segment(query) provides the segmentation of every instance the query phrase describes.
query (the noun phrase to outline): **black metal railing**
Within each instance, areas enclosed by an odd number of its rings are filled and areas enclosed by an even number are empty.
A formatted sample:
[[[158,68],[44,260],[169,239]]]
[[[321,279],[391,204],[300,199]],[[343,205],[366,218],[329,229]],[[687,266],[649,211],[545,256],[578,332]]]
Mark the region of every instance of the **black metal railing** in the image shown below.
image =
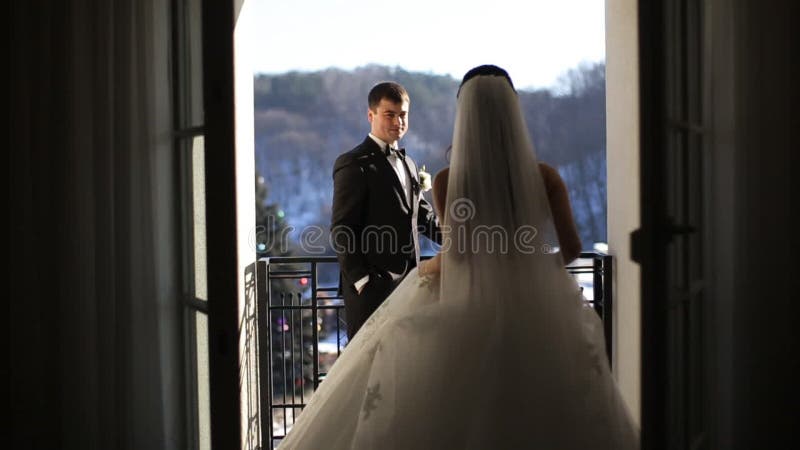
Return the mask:
[[[260,371],[260,432],[264,442],[261,448],[273,448],[286,434],[311,395],[326,375],[347,342],[343,300],[338,291],[339,270],[336,258],[332,257],[272,257],[259,260],[256,269],[257,279],[256,292]],[[582,253],[579,259],[567,267],[583,290],[584,296],[603,320],[608,358],[611,359],[612,319],[611,256],[594,253]]]

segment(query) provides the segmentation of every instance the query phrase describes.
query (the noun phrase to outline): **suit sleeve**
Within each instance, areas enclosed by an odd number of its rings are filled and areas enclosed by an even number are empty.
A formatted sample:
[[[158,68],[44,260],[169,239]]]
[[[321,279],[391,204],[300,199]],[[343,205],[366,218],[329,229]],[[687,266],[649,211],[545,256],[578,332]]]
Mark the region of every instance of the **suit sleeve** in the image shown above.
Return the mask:
[[[417,214],[417,228],[419,232],[438,244],[441,244],[442,238],[439,226],[439,222],[433,207],[424,198],[420,198]]]
[[[361,243],[361,236],[364,226],[364,216],[367,197],[366,179],[360,166],[353,161],[339,159],[335,164],[333,174],[334,184],[331,231],[333,247],[346,280],[351,284],[369,274]]]

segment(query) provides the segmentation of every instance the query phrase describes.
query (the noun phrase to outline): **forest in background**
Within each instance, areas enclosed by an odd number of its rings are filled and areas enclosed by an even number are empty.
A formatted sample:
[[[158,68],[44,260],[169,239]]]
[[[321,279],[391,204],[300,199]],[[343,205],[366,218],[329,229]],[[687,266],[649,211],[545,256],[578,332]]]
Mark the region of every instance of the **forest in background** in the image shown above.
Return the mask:
[[[446,149],[451,142],[459,80],[446,76],[406,71],[397,67],[370,65],[350,71],[338,69],[255,76],[255,136],[256,150],[258,218],[262,231],[258,241],[267,242],[266,254],[288,253],[274,251],[275,236],[291,227],[295,231],[287,235],[294,242],[305,227],[316,226],[328,231],[332,196],[332,166],[336,157],[360,143],[369,131],[366,115],[368,91],[376,82],[393,79],[405,86],[410,95],[409,130],[401,143],[420,166],[424,164],[432,174],[447,166]],[[574,214],[585,249],[590,250],[594,242],[606,242],[605,63],[581,64],[566,72],[555,88],[519,91],[520,101],[539,160],[557,168],[568,186]],[[296,246],[292,246],[291,253],[302,254]]]

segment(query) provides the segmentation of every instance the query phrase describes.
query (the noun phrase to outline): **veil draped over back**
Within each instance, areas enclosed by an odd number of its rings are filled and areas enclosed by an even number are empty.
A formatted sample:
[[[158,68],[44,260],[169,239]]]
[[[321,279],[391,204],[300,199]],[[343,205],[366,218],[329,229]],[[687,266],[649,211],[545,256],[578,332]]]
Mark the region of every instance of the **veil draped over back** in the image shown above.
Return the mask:
[[[631,448],[622,442],[602,444],[602,437],[621,435],[604,427],[628,428],[627,415],[607,367],[599,318],[583,303],[580,289],[564,268],[546,190],[516,93],[505,78],[498,76],[480,76],[467,81],[460,91],[455,125],[445,210],[440,302],[450,330],[440,333],[454,349],[442,362],[442,367],[459,367],[472,372],[462,383],[444,379],[444,402],[468,401],[489,408],[510,408],[515,414],[488,414],[480,408],[466,408],[455,414],[449,410],[455,431],[449,438],[471,446],[504,444],[510,448],[525,448],[532,440],[546,448],[571,448],[580,444],[590,448]],[[480,442],[489,437],[480,431],[484,426],[494,430],[492,442]],[[579,424],[581,431],[563,433]],[[586,418],[583,424],[574,423],[576,417]],[[620,414],[607,414],[608,408],[616,409]]]

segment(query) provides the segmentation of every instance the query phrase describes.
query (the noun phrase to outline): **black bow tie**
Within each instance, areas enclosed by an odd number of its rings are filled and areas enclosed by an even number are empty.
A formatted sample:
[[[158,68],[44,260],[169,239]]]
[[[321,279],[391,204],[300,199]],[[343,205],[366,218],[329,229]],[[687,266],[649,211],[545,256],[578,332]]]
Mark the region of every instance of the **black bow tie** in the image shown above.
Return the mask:
[[[389,146],[387,146],[385,150],[386,157],[387,156],[391,156],[389,155],[393,154],[397,157],[404,160],[406,155],[405,153],[405,149],[403,148],[396,149]]]

